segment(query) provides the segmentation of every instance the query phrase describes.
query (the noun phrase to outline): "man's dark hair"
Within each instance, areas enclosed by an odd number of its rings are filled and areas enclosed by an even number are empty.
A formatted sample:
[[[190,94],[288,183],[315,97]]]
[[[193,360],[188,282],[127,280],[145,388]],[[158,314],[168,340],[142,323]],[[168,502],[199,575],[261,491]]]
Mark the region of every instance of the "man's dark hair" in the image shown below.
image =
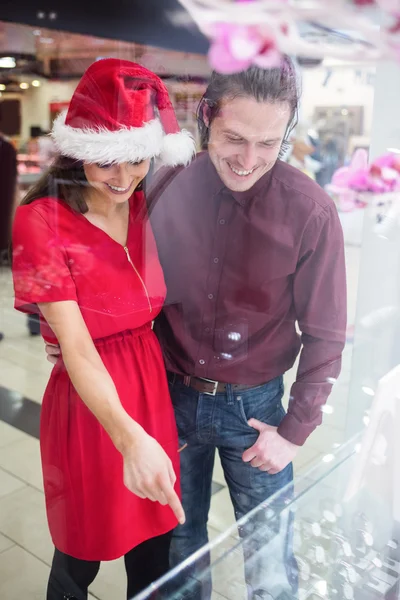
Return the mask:
[[[300,87],[295,67],[291,59],[285,55],[280,68],[264,69],[254,66],[244,71],[228,75],[221,74],[214,71],[211,76],[207,89],[198,106],[197,117],[202,149],[206,149],[209,141],[209,128],[213,120],[218,114],[223,100],[232,100],[239,97],[252,97],[259,102],[286,103],[290,106],[290,116],[284,140],[281,149],[280,156],[284,153],[290,133],[297,124],[300,95]]]

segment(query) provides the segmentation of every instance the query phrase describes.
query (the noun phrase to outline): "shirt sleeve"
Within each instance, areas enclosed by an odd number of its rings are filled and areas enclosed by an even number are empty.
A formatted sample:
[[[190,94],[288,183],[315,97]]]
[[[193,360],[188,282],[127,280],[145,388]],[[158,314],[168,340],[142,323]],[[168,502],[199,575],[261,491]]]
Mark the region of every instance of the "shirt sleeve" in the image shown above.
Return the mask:
[[[174,179],[176,175],[184,169],[184,166],[174,167],[167,167],[163,166],[156,172],[148,183],[145,190],[145,194],[148,211],[150,216],[153,211],[157,203]]]
[[[12,243],[12,269],[16,309],[28,313],[38,313],[37,303],[43,303],[70,300],[77,300],[76,288],[68,264],[68,256],[61,242],[59,234],[51,227],[43,214],[34,204],[24,205],[17,208],[13,226]]]
[[[294,278],[293,289],[296,314],[302,337],[302,346],[296,380],[291,389],[288,412],[277,431],[285,438],[298,445],[302,445],[315,428],[322,422],[322,407],[328,399],[334,381],[338,378],[341,367],[341,355],[345,344],[347,311],[346,277],[343,234],[341,225],[335,206],[328,206],[325,210],[311,220],[306,228],[299,260]]]

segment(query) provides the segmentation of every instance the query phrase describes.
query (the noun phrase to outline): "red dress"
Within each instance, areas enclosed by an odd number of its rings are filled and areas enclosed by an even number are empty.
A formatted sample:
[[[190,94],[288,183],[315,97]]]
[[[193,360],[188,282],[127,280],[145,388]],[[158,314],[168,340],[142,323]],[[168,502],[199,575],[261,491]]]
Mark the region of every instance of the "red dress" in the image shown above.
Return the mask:
[[[62,201],[54,198],[44,198],[17,208],[13,232],[13,272],[16,309],[26,312],[38,312],[36,303],[72,300],[77,302],[95,345],[116,386],[121,402],[128,414],[159,442],[172,460],[175,471],[179,478],[178,444],[176,428],[161,350],[152,329],[152,321],[160,311],[165,297],[165,284],[148,218],[143,218],[144,196],[140,191],[131,197],[127,247],[122,246]],[[178,524],[170,507],[139,498],[124,486],[122,457],[105,431],[77,394],[61,360],[53,368],[43,399],[40,440],[47,514],[51,535],[57,549],[76,558],[92,561],[111,560],[121,556],[143,541],[171,530]],[[46,341],[56,343],[54,335],[42,318],[42,335]]]

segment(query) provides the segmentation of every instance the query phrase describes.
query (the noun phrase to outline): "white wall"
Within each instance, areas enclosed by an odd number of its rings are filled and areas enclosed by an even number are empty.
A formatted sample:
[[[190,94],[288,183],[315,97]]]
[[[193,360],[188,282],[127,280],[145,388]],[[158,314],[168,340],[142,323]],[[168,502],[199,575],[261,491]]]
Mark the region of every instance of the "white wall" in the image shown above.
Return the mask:
[[[22,127],[21,138],[23,142],[30,138],[30,126],[39,126],[44,130],[50,130],[50,103],[55,102],[62,102],[70,100],[79,80],[72,80],[67,82],[51,81],[42,81],[42,85],[38,88],[31,87],[23,94],[22,109]]]
[[[377,73],[374,117],[372,131],[371,158],[375,158],[380,155],[386,153],[388,148],[395,148],[400,149],[400,121],[398,116],[400,101],[400,67],[398,63],[382,62],[377,69]]]
[[[348,438],[361,429],[363,416],[370,407],[371,398],[364,393],[363,385],[376,390],[379,379],[400,362],[400,228],[397,218],[387,219],[388,223],[387,230],[376,233],[376,215],[374,210],[366,210],[363,225],[363,237],[359,277],[352,372],[348,408]],[[390,147],[400,148],[400,124],[398,116],[400,103],[400,68],[398,64],[382,62],[377,67],[375,102],[373,118],[370,157],[373,159],[387,152]],[[390,395],[379,399],[383,403],[392,401],[391,391],[386,384],[385,393]]]

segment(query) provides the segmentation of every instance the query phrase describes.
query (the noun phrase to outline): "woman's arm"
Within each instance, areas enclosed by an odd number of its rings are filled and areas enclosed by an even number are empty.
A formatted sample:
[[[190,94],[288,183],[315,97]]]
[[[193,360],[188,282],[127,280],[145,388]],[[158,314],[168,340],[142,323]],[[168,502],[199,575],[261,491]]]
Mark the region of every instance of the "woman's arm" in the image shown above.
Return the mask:
[[[73,300],[38,304],[44,317],[56,336],[60,346],[64,363],[72,383],[80,397],[107,432],[118,451],[122,454],[124,461],[124,483],[131,491],[139,496],[170,505],[179,521],[184,523],[184,513],[180,502],[173,488],[176,479],[170,459],[155,439],[148,435],[141,426],[130,417],[122,406],[114,383],[94,345],[77,303]]]

